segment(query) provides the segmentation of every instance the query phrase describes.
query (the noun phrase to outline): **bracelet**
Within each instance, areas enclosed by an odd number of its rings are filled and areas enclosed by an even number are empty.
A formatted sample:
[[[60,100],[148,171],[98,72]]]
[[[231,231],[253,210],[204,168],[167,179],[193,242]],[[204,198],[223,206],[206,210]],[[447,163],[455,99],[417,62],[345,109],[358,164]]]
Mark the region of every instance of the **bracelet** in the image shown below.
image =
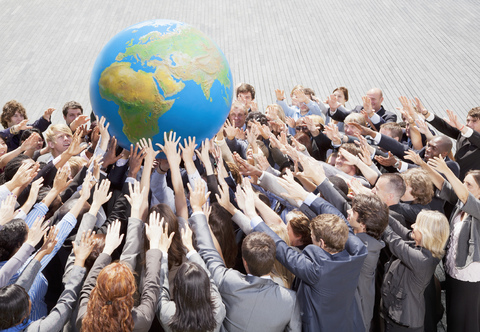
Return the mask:
[[[158,167],[161,172],[166,173],[168,172],[168,168],[166,171],[162,169],[160,165]]]
[[[15,125],[9,128],[11,129],[9,130],[12,135],[14,135],[18,134],[18,131],[15,130],[15,126],[17,125]]]

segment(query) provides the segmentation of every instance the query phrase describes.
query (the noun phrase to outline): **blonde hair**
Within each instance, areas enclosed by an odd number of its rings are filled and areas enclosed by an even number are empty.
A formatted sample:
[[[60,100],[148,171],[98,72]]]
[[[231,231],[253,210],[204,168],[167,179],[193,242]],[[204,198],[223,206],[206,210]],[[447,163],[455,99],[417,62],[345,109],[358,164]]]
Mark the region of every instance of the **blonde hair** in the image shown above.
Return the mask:
[[[450,227],[447,219],[444,214],[437,211],[427,210],[422,210],[416,218],[415,227],[422,235],[421,246],[429,250],[433,256],[439,259],[443,258],[445,246],[450,234]]]
[[[359,124],[363,126],[366,126],[366,120],[364,115],[360,113],[351,113],[344,119],[344,123],[355,123]]]
[[[275,260],[274,265],[272,270],[270,274],[271,277],[277,277],[283,280],[285,288],[289,289],[294,279],[294,275],[283,265],[276,259]],[[281,238],[286,242],[289,247],[290,245],[287,229],[282,225],[270,225],[270,228]]]
[[[45,140],[47,143],[52,142],[54,142],[55,138],[55,135],[60,132],[64,133],[73,137],[71,129],[65,124],[54,124],[56,125],[51,125],[44,133]]]
[[[71,157],[68,161],[68,163],[70,167],[70,177],[73,178],[76,176],[81,169],[81,168],[87,164],[87,162],[84,158],[77,156],[73,156],[75,157]]]
[[[309,115],[308,117],[312,119],[312,121],[316,124],[320,124],[324,125],[325,123],[324,119],[319,115]]]
[[[246,105],[239,101],[234,101],[231,106],[230,112],[229,113],[229,117],[231,113],[235,108],[238,108],[244,111],[245,115],[249,114],[248,113],[248,109]]]
[[[412,168],[401,174],[406,185],[411,187],[411,194],[414,198],[414,203],[417,204],[425,205],[431,202],[434,195],[434,186],[432,181],[427,172],[419,168]]]

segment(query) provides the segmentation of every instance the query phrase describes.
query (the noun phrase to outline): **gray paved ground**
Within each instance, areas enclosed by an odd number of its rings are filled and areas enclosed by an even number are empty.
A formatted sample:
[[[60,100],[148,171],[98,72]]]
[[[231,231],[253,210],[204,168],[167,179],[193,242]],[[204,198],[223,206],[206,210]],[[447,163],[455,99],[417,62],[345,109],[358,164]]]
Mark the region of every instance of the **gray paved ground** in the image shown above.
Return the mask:
[[[228,58],[236,84],[243,81],[252,83],[258,91],[258,102],[262,108],[274,101],[274,88],[289,90],[298,83],[313,88],[319,96],[327,96],[335,87],[343,85],[349,88],[351,96],[350,106],[357,104],[367,89],[376,86],[384,90],[386,109],[393,110],[398,104],[397,97],[401,95],[421,97],[429,109],[442,113],[447,107],[460,114],[463,120],[469,108],[480,105],[480,3],[475,0],[404,0],[342,0],[264,1],[246,0],[237,2],[217,0],[196,0],[167,1],[153,0],[131,1],[124,0],[82,1],[48,0],[0,0],[0,46],[0,105],[11,99],[17,99],[25,105],[30,118],[37,118],[49,105],[60,109],[65,102],[72,99],[78,101],[89,110],[88,81],[96,56],[108,40],[127,26],[146,20],[156,18],[174,19],[188,23],[202,30],[215,40]],[[62,118],[59,111],[54,116],[54,122]]]
[[[369,87],[378,86],[384,90],[386,108],[393,111],[398,105],[398,95],[420,96],[431,110],[443,112],[447,107],[464,116],[469,109],[480,104],[480,62],[478,58],[480,51],[480,3],[474,0],[438,1],[351,0],[255,1],[188,0],[176,1],[144,0],[140,1],[114,0],[97,1],[87,0],[78,2],[61,0],[38,1],[14,0],[0,0],[0,43],[3,47],[0,53],[0,105],[13,98],[23,102],[31,118],[39,116],[49,105],[60,109],[64,102],[74,99],[89,108],[88,81],[96,56],[109,39],[127,26],[149,19],[158,18],[176,19],[194,25],[212,37],[223,50],[230,63],[235,82],[247,81],[253,84],[258,92],[258,101],[262,108],[274,101],[274,88],[290,91],[293,86],[300,83],[312,88],[321,96],[327,96],[336,86],[346,85],[352,93],[348,106],[353,107]],[[59,111],[53,119],[60,120]]]

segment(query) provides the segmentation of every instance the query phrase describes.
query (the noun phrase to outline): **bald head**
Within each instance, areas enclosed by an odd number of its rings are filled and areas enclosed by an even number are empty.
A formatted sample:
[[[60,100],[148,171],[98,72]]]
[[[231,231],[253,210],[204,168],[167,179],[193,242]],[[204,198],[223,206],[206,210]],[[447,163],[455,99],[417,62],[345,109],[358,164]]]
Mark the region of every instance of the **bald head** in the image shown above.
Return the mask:
[[[440,157],[445,158],[451,150],[453,145],[451,139],[443,135],[438,135],[431,139],[427,144],[425,148],[425,153],[424,158],[427,162],[431,158],[436,157]]]
[[[382,102],[383,102],[383,94],[381,89],[377,88],[371,88],[367,93],[367,97],[369,97],[371,101],[372,107],[376,112],[379,110],[380,110]]]

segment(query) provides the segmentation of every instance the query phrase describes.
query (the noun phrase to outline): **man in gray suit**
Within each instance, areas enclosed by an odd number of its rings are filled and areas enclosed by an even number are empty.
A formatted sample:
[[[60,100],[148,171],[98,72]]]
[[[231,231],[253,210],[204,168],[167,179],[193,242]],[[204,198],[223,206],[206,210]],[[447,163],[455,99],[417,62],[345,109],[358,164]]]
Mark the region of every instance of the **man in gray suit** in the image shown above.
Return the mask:
[[[195,189],[191,191],[190,201],[193,212],[189,222],[196,237],[196,243],[200,255],[205,262],[219,290],[226,308],[226,317],[223,323],[224,328],[228,331],[247,331],[251,332],[258,331],[301,331],[300,312],[297,304],[295,292],[279,286],[269,276],[274,264],[276,248],[272,238],[262,233],[252,233],[245,238],[242,245],[242,254],[244,265],[248,274],[245,275],[235,270],[226,268],[224,262],[215,248],[202,207],[206,201],[204,185],[196,184]]]

